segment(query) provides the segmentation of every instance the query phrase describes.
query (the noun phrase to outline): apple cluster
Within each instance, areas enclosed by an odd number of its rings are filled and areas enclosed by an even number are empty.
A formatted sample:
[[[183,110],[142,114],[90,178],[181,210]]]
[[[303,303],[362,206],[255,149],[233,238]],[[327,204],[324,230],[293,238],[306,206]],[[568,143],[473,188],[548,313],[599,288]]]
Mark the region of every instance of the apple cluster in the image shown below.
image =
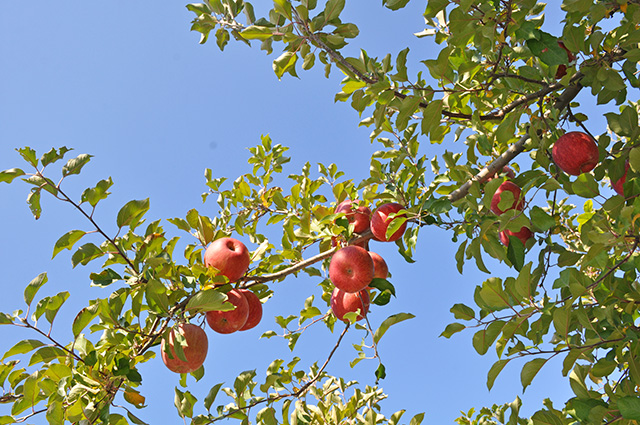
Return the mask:
[[[554,162],[559,169],[567,174],[575,176],[589,172],[595,168],[599,162],[599,149],[594,139],[586,133],[578,131],[572,131],[564,134],[555,141],[551,153]],[[515,178],[515,173],[506,165],[502,171],[508,178],[497,189],[491,200],[491,209],[495,214],[500,215],[509,210],[515,209],[521,211],[524,206],[524,200],[522,199],[521,188],[509,179]],[[517,233],[510,230],[501,231],[499,236],[500,240],[506,247],[509,243],[509,236],[515,236],[525,244],[533,235],[529,227],[522,227]],[[630,162],[626,161],[624,174],[616,182],[612,182],[613,189],[621,196],[625,196],[623,185],[626,180]],[[512,202],[502,201],[502,195],[507,191],[512,194]],[[491,180],[495,176],[490,176],[487,181]]]
[[[346,321],[345,314],[358,312],[357,320],[363,319],[368,312],[370,304],[370,290],[369,285],[374,278],[386,279],[388,275],[388,266],[382,257],[360,245],[349,245],[338,250],[331,259],[329,267],[329,277],[335,288],[332,294],[330,302],[332,311],[339,320]],[[370,229],[374,240],[387,242],[394,241],[400,238],[406,229],[406,221],[402,223],[398,229],[391,234],[387,235],[389,227],[396,216],[406,218],[406,214],[397,214],[405,208],[399,203],[387,203],[380,206],[372,214],[368,207],[360,206],[358,201],[347,200],[339,204],[336,208],[335,213],[344,213],[349,223],[354,223],[354,232],[361,233]]]
[[[208,340],[205,332],[201,327],[187,323],[180,323],[169,332],[168,336],[162,342],[162,358],[167,368],[176,373],[187,373],[195,371],[204,363],[208,348]],[[251,329],[258,325],[262,317],[262,303],[255,293],[247,289],[238,288],[230,290],[227,294],[228,301],[234,306],[234,310],[224,311],[206,311],[206,322],[216,333],[227,334]],[[247,271],[251,260],[249,252],[243,243],[233,238],[223,237],[212,242],[205,251],[204,258],[204,265],[217,269],[217,275],[223,275],[232,283],[240,279]],[[176,343],[181,347],[183,355],[179,356],[176,352]],[[176,332],[182,336],[182,342],[177,343]]]
[[[388,275],[388,266],[381,256],[358,245],[349,245],[338,250],[332,257],[329,268],[329,277],[335,286],[330,303],[332,311],[339,320],[345,320],[345,314],[352,312],[359,312],[357,320],[363,319],[369,310],[370,302],[369,285],[374,278],[386,279]],[[205,360],[208,348],[208,340],[205,332],[201,327],[188,323],[180,323],[170,330],[162,342],[162,358],[167,368],[176,373],[190,373],[201,367]],[[359,205],[358,201],[346,200],[336,207],[335,214],[342,213],[352,226],[355,233],[362,233],[370,229],[376,241],[394,241],[401,237],[406,228],[406,220],[390,235],[386,234],[395,216],[406,218],[406,214],[397,214],[405,208],[397,203],[388,203],[382,205],[372,213],[368,207]],[[243,288],[234,288],[227,292],[227,300],[235,307],[228,311],[206,311],[206,323],[217,333],[225,334],[252,329],[257,326],[262,317],[262,303],[254,292]],[[225,276],[229,283],[237,282],[247,271],[251,261],[250,253],[243,243],[233,238],[223,237],[212,242],[204,252],[204,265],[214,269],[218,275]]]

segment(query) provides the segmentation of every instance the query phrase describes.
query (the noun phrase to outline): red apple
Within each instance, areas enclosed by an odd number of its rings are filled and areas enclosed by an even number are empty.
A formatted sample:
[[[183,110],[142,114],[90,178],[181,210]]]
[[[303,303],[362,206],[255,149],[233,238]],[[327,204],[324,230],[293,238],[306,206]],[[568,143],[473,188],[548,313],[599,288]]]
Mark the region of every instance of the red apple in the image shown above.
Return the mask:
[[[251,329],[258,325],[261,320],[263,311],[262,304],[260,300],[255,293],[247,289],[238,289],[245,297],[248,303],[249,309],[248,317],[245,323],[239,330],[242,331]]]
[[[499,215],[504,213],[505,211],[513,209],[522,210],[524,206],[523,200],[520,199],[521,195],[521,191],[520,187],[511,181],[507,180],[500,185],[497,189],[492,198],[491,203],[491,209],[494,213]],[[510,191],[513,195],[513,201],[511,205],[506,208],[502,209],[499,206],[501,199],[502,195],[501,194],[505,191]]]
[[[530,229],[526,227],[522,227],[518,232],[515,232],[508,230],[503,231],[499,233],[499,238],[503,245],[508,246],[509,244],[509,236],[514,236],[521,240],[524,246],[526,243],[533,235]]]
[[[201,367],[204,362],[207,355],[208,347],[208,339],[204,330],[200,327],[193,324],[185,323],[180,323],[177,327],[170,330],[168,336],[163,339],[161,346],[162,347],[161,354],[162,360],[169,370],[178,373],[189,373],[195,371]],[[181,360],[175,352],[174,347],[177,342],[175,334],[176,332],[180,333],[184,338],[187,344],[181,347],[186,360]],[[166,351],[170,351],[171,359],[167,352]]]
[[[365,231],[369,228],[371,214],[371,210],[365,206],[359,206],[359,200],[346,200],[337,205],[335,213],[345,213],[345,216],[350,224],[354,222],[354,233],[361,233]]]
[[[625,170],[623,176],[614,183],[612,185],[614,189],[619,195],[624,197],[625,195],[623,186],[626,181],[628,170],[630,166],[628,160],[625,165]]]
[[[353,293],[357,292],[367,287],[372,280],[374,275],[374,263],[368,251],[361,247],[353,245],[342,248],[335,253],[332,258],[329,267],[329,278],[335,286],[346,292]]]
[[[374,252],[369,251],[369,255],[370,255],[373,261],[374,267],[374,278],[378,278],[387,279],[388,275],[388,267],[383,257],[378,254]]]
[[[228,301],[235,306],[235,310],[223,311],[208,311],[206,314],[206,320],[209,326],[216,332],[224,334],[228,334],[237,331],[243,327],[247,321],[249,314],[249,304],[246,297],[237,289],[233,289],[227,293]]]
[[[369,309],[370,303],[370,298],[369,293],[366,289],[355,293],[349,293],[337,288],[335,288],[332,294],[330,303],[332,311],[337,318],[342,321],[347,321],[344,317],[346,313],[360,311],[356,320],[358,321],[364,318]]]
[[[568,174],[576,176],[592,170],[598,164],[599,154],[597,145],[592,137],[582,132],[575,131],[569,132],[560,137],[555,143],[552,149],[552,156],[555,163],[561,170]]]
[[[509,167],[505,165],[502,170],[501,173],[495,173],[489,176],[486,180],[487,182],[490,181],[496,177],[496,174],[504,174],[508,177],[512,179],[515,178],[515,172]]]
[[[558,40],[558,44],[561,48],[565,50],[567,54],[569,64],[574,61],[576,57],[572,52],[568,50],[562,41]],[[566,65],[561,63],[558,67],[555,77],[557,79],[561,79],[565,74],[566,76]]]
[[[392,221],[393,220],[389,216],[398,212],[405,207],[398,203],[388,203],[382,205],[374,211],[371,220],[371,230],[376,240],[392,242],[395,241],[401,237],[406,229],[406,221],[402,224],[400,228],[387,239],[386,234],[388,228]],[[402,217],[406,217],[406,214],[402,214],[393,218]]]
[[[251,261],[249,251],[243,243],[233,238],[227,237],[223,237],[212,242],[207,248],[204,255],[204,265],[214,267],[223,275],[227,277],[230,282],[234,282],[241,278],[246,272]]]

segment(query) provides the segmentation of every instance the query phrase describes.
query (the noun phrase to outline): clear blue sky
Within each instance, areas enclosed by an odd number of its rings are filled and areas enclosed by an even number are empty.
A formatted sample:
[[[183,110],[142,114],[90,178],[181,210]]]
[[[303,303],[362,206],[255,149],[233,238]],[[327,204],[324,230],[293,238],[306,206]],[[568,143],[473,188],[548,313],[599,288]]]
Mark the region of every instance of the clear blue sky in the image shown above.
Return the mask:
[[[368,140],[369,129],[358,127],[358,114],[345,104],[332,101],[343,76],[335,69],[328,81],[320,68],[278,81],[271,69],[271,59],[258,49],[231,42],[223,54],[212,44],[198,45],[199,35],[189,31],[192,15],[182,2],[78,2],[64,1],[32,3],[5,1],[0,4],[0,169],[24,166],[14,148],[28,145],[40,152],[65,145],[94,156],[81,175],[67,179],[66,191],[77,198],[83,189],[110,175],[115,182],[110,199],[100,204],[96,217],[112,235],[115,231],[115,214],[126,201],[151,197],[148,219],[182,217],[193,207],[203,214],[215,214],[214,202],[202,204],[200,195],[205,191],[203,170],[210,167],[216,176],[234,177],[249,171],[246,148],[258,144],[261,134],[270,134],[274,142],[289,146],[293,159],[284,174],[298,172],[305,161],[335,163],[353,179],[367,176],[370,154],[380,148]],[[444,230],[428,229],[421,233],[415,264],[406,264],[391,245],[376,244],[371,248],[387,258],[399,296],[385,307],[374,307],[371,314],[374,325],[396,312],[412,312],[416,318],[393,327],[381,341],[380,352],[389,376],[380,383],[390,398],[383,404],[385,413],[407,408],[407,421],[414,413],[427,412],[425,423],[452,423],[461,410],[512,401],[522,394],[519,376],[522,361],[508,366],[490,393],[485,389],[486,373],[497,356],[491,351],[481,358],[471,346],[472,331],[456,335],[450,340],[437,337],[453,319],[448,310],[456,301],[472,305],[473,289],[487,277],[468,263],[463,276],[457,273],[453,256],[457,247]],[[41,296],[69,290],[72,294],[56,322],[55,333],[65,340],[69,339],[71,319],[89,300],[109,293],[89,286],[88,276],[99,264],[72,269],[68,250],[50,260],[55,240],[70,229],[90,229],[74,209],[44,197],[42,219],[34,221],[24,201],[30,187],[18,181],[11,185],[0,184],[0,262],[4,293],[0,301],[0,311],[9,312],[22,307],[22,288],[41,271],[49,272],[49,283],[41,290]],[[265,306],[265,317],[257,329],[246,333],[221,336],[209,331],[211,349],[206,364],[206,383],[189,389],[202,400],[211,385],[224,380],[229,386],[240,371],[256,368],[260,380],[267,364],[276,358],[290,359],[292,355],[282,339],[258,340],[263,331],[277,328],[271,317],[298,313],[309,294],[319,295],[318,280],[301,275],[274,286],[275,295]],[[393,54],[410,44],[414,63],[436,55],[431,41],[411,36],[423,29],[420,1],[398,14],[380,8],[379,2],[357,1],[349,3],[345,17],[360,26],[361,36],[353,43],[373,56]],[[142,391],[150,407],[135,413],[148,423],[182,423],[173,407],[174,389],[179,377],[165,369],[159,357],[144,365]],[[540,409],[542,397],[563,401],[570,396],[567,381],[561,378],[559,361],[546,366],[524,395],[524,413]],[[330,365],[329,372],[372,385],[377,362],[362,362],[352,370],[347,363],[357,355],[350,344],[359,342],[362,334],[353,332]],[[337,338],[321,326],[302,337],[294,354],[302,358],[301,366],[323,361]],[[33,335],[2,326],[1,350]],[[8,405],[0,405],[0,415],[8,413]],[[165,229],[182,236],[166,221]],[[493,263],[492,271],[503,273],[504,269]],[[45,424],[44,416],[31,421]]]

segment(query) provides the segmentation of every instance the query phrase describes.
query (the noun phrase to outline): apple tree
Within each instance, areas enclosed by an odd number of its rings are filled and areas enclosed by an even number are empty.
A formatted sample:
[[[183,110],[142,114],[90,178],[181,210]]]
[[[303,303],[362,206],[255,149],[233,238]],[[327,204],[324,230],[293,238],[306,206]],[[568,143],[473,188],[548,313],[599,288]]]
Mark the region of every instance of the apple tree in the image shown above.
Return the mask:
[[[415,53],[407,49],[380,58],[368,56],[364,45],[357,56],[349,56],[344,46],[357,43],[358,25],[343,21],[344,0],[275,0],[267,7],[239,0],[213,0],[186,6],[194,15],[192,29],[223,50],[232,39],[274,54],[273,69],[278,78],[292,78],[318,67],[345,75],[334,99],[351,103],[380,149],[370,159],[370,177],[356,183],[333,164],[306,165],[300,170],[290,170],[285,148],[264,135],[260,144],[250,149],[252,172],[226,179],[207,170],[205,201],[217,207],[217,215],[206,215],[192,208],[186,216],[144,223],[150,199],[131,200],[117,212],[117,235],[108,234],[93,215],[114,182],[103,179],[77,195],[66,193],[65,180],[79,174],[92,157],[86,153],[69,159],[67,147],[37,153],[28,146],[17,150],[26,163],[0,173],[0,183],[29,183],[28,204],[36,220],[42,214],[40,196],[50,196],[69,205],[83,217],[89,230],[64,229],[53,251],[72,250],[72,265],[100,264],[100,271],[89,274],[93,285],[112,288],[113,292],[82,307],[71,324],[73,340],[61,342],[50,330],[69,293],[39,298],[38,291],[48,278],[43,272],[25,286],[24,305],[13,313],[0,313],[0,325],[24,328],[25,337],[4,354],[0,365],[1,401],[12,405],[10,415],[0,416],[0,423],[22,422],[41,414],[50,423],[145,423],[132,408],[144,405],[138,365],[152,361],[195,366],[184,369],[174,395],[178,414],[195,425],[228,419],[257,424],[357,423],[378,424],[421,423],[425,415],[403,418],[404,411],[382,413],[379,403],[385,395],[378,381],[388,378],[376,348],[392,325],[411,318],[411,312],[392,315],[373,328],[367,314],[368,303],[384,306],[395,293],[385,273],[374,277],[373,260],[346,254],[367,250],[371,239],[394,241],[400,255],[410,262],[424,226],[450,233],[458,267],[476,267],[490,276],[475,287],[473,307],[458,303],[451,307],[453,322],[443,330],[442,337],[468,338],[479,355],[494,349],[500,359],[486,372],[489,389],[513,359],[522,359],[521,382],[525,389],[549,360],[559,357],[574,394],[569,400],[549,400],[529,418],[519,417],[520,401],[484,408],[459,417],[458,423],[604,423],[640,421],[639,243],[640,169],[638,82],[640,0],[562,1],[562,25],[555,34],[544,27],[545,4],[530,0],[428,0],[424,12],[426,28],[415,36],[434,39],[441,50]],[[275,359],[266,370],[241,372],[231,387],[215,383],[207,394],[191,394],[187,381],[203,379],[201,331],[204,316],[236,313],[231,291],[247,290],[264,303],[277,292],[276,282],[304,274],[319,280],[323,299],[308,298],[298,316],[275,317],[280,329],[263,334],[267,339],[281,332],[291,351],[309,326],[326,326],[337,338],[327,357],[307,370],[297,367],[297,360]],[[326,371],[346,332],[364,332],[366,341],[356,348],[358,358],[376,362],[376,385],[363,386]],[[223,263],[206,264],[203,253],[212,242],[227,237],[249,240],[257,246],[238,279],[227,277]],[[339,280],[330,267],[337,252],[356,268],[364,261],[372,273],[338,300],[332,297]],[[607,129],[593,126],[590,105],[597,104],[606,117]],[[485,263],[488,258],[508,265],[509,275],[493,276]],[[420,145],[444,144],[444,154],[428,159]],[[360,229],[355,215],[371,210],[371,223]],[[389,10],[403,9],[409,0],[382,0]],[[182,254],[173,250],[184,239],[187,245]],[[122,394],[127,406],[116,405],[117,394]],[[348,199],[354,208],[335,208]],[[28,367],[16,361],[26,355]]]

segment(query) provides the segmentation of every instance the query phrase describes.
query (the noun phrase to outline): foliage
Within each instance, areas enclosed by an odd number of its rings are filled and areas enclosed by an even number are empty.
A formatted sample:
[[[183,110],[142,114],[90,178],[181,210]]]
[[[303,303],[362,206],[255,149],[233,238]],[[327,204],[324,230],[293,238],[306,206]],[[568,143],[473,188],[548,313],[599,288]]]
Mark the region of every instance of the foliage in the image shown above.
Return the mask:
[[[519,418],[520,401],[466,413],[457,423],[606,423],[640,421],[640,349],[637,222],[640,212],[640,158],[637,91],[640,32],[640,4],[637,0],[597,1],[563,0],[563,32],[554,35],[542,30],[545,5],[531,0],[428,1],[424,14],[427,27],[418,37],[433,37],[441,47],[437,54],[415,60],[409,49],[378,59],[361,50],[359,57],[344,57],[342,49],[359,34],[356,24],[342,21],[345,0],[274,0],[273,7],[258,19],[252,5],[241,0],[213,0],[186,6],[196,15],[192,25],[206,43],[212,32],[221,51],[232,38],[250,45],[256,39],[268,54],[279,48],[272,70],[280,78],[323,64],[326,76],[336,66],[345,76],[335,100],[350,103],[382,149],[371,157],[370,177],[355,183],[334,165],[319,164],[316,174],[309,163],[285,179],[286,149],[265,136],[251,151],[252,172],[230,181],[207,170],[205,202],[214,194],[219,213],[212,218],[193,209],[183,218],[169,218],[170,232],[157,220],[142,227],[150,200],[130,200],[116,215],[118,234],[109,237],[92,217],[98,203],[109,195],[110,178],[84,190],[77,201],[63,192],[62,181],[81,172],[92,156],[84,154],[67,161],[56,185],[48,169],[70,151],[64,147],[39,155],[28,147],[17,150],[32,171],[15,168],[0,172],[0,182],[12,183],[18,177],[32,186],[27,202],[36,220],[42,213],[40,198],[43,191],[79,210],[93,229],[67,231],[54,246],[54,256],[64,249],[73,250],[72,266],[101,260],[103,270],[90,276],[93,285],[116,287],[110,297],[92,300],[72,322],[73,340],[62,344],[47,331],[70,293],[64,292],[34,302],[47,274],[39,274],[25,289],[25,310],[0,314],[0,324],[28,328],[36,338],[22,340],[4,354],[0,368],[0,383],[9,388],[1,401],[12,403],[11,416],[0,417],[0,423],[10,423],[43,413],[50,423],[144,423],[125,406],[126,417],[112,411],[118,391],[136,409],[146,401],[136,390],[142,379],[137,366],[154,358],[154,350],[174,323],[198,320],[205,311],[227,309],[224,294],[231,286],[202,264],[202,248],[219,237],[237,234],[256,244],[251,269],[235,286],[250,288],[265,302],[275,291],[271,283],[302,272],[323,279],[323,300],[307,299],[299,316],[276,317],[291,351],[307,328],[318,323],[342,330],[325,362],[306,371],[295,367],[299,359],[272,361],[262,382],[255,371],[243,371],[230,388],[216,383],[200,405],[187,389],[176,388],[176,409],[195,425],[231,417],[246,423],[399,423],[403,411],[385,417],[380,411],[383,390],[329,375],[325,370],[347,331],[354,328],[366,334],[353,363],[372,357],[378,361],[377,380],[386,377],[376,346],[390,326],[412,317],[409,312],[391,316],[374,330],[369,323],[340,325],[326,309],[333,286],[324,273],[333,252],[332,239],[349,245],[371,239],[371,233],[355,234],[342,214],[333,214],[333,206],[346,198],[359,199],[372,206],[395,201],[405,206],[410,227],[397,243],[399,253],[410,262],[422,226],[436,226],[451,232],[460,273],[468,260],[489,274],[483,258],[491,257],[512,267],[513,276],[491,276],[475,289],[475,307],[457,304],[450,309],[456,320],[441,333],[445,338],[471,328],[473,346],[480,355],[494,348],[500,358],[487,373],[488,388],[513,359],[526,358],[520,379],[524,390],[549,360],[560,355],[575,396],[556,409],[550,400],[529,419]],[[600,152],[600,164],[591,172],[570,178],[554,165],[549,150],[560,134],[575,128],[594,136]],[[522,188],[526,206],[498,216],[490,211],[491,197],[506,177],[495,174],[509,163],[519,172],[512,180]],[[585,91],[608,110],[606,132],[592,128],[576,96]],[[513,237],[506,248],[499,241],[498,232],[529,227],[536,235],[525,244]],[[439,158],[427,159],[418,148],[425,142],[447,144],[448,150]],[[378,304],[384,305],[395,291],[388,281],[376,282]],[[172,231],[187,231],[191,238],[181,260],[173,253],[179,238]],[[621,178],[627,160],[630,165],[622,196],[612,194],[608,184]],[[404,7],[408,0],[384,0],[383,5],[392,11]],[[13,357],[30,353],[29,368],[18,368]],[[425,65],[416,76],[409,76],[408,64]],[[318,244],[321,254],[308,256],[308,248]],[[89,233],[98,233],[103,240],[86,242]],[[393,222],[391,233],[404,223],[401,217]],[[205,375],[202,368],[191,375],[198,381]],[[214,407],[221,390],[228,399]],[[410,424],[420,424],[424,415],[415,415]],[[247,415],[253,406],[260,409],[253,419]]]

